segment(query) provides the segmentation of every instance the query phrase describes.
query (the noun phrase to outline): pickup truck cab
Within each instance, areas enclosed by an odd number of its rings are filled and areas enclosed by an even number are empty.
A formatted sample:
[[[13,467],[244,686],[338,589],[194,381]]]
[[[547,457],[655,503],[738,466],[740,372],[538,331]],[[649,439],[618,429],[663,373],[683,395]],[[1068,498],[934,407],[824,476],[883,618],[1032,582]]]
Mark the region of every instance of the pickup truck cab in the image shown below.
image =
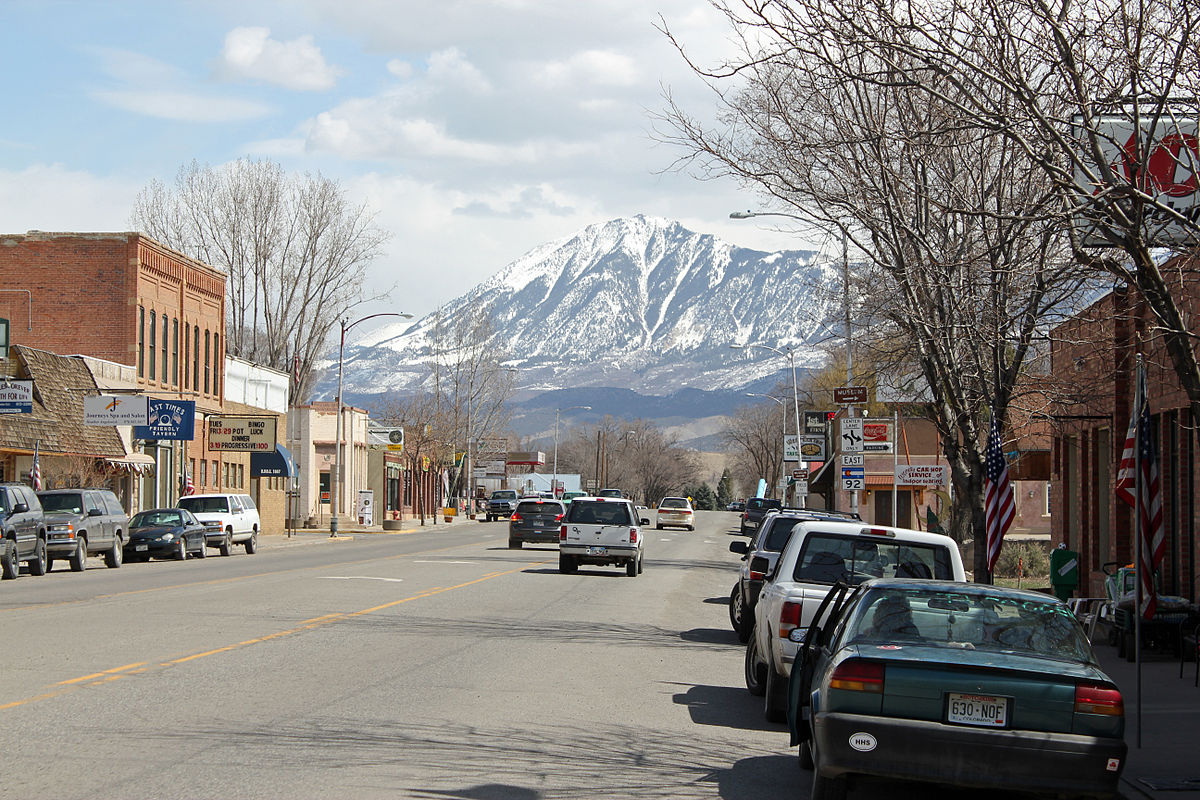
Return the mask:
[[[486,510],[486,520],[490,522],[500,519],[508,519],[515,512],[519,498],[516,490],[496,490],[491,495]]]
[[[583,497],[574,499],[568,508],[560,528],[559,543],[559,566],[562,573],[576,573],[580,564],[623,566],[630,578],[643,572],[644,541],[643,526],[650,526],[649,518],[639,518],[632,501],[620,498]]]
[[[873,577],[933,579],[963,582],[967,579],[957,544],[948,536],[909,529],[877,526],[855,521],[813,520],[796,523],[774,566],[763,555],[750,558],[749,570],[765,575],[755,611],[755,626],[747,646],[745,662],[746,687],[753,695],[765,695],[765,712],[769,721],[780,722],[786,719],[787,686],[791,667],[815,612],[835,583],[842,581],[854,586]]]

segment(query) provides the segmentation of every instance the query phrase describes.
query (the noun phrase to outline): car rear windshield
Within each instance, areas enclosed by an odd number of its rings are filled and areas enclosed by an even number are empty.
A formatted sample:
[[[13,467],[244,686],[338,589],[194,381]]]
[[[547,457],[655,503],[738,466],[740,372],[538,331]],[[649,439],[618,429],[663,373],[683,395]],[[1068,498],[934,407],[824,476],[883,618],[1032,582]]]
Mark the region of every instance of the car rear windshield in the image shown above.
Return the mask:
[[[1065,605],[1050,599],[1043,601],[975,591],[928,590],[921,588],[880,587],[868,591],[847,626],[845,642],[909,642],[939,647],[1014,653],[1089,663],[1094,663],[1094,654],[1081,627]]]
[[[882,537],[852,536],[818,532],[813,532],[806,537],[794,571],[794,580],[809,583],[832,584],[841,579],[855,585],[873,577],[917,578],[947,580],[954,580],[951,556],[947,548],[941,545],[910,542]]]
[[[82,514],[82,495],[74,493],[67,493],[63,494],[51,494],[39,495],[44,511],[49,512],[68,512],[76,514]]]
[[[564,509],[562,504],[556,501],[522,501],[518,505],[516,510],[518,514],[525,515],[539,514],[552,516],[564,513]]]
[[[583,524],[620,525],[633,525],[637,522],[631,518],[629,504],[620,502],[591,502],[575,500],[571,503],[566,522]]]
[[[194,514],[205,513],[225,513],[229,512],[229,508],[228,499],[224,497],[184,497],[179,500],[179,507],[184,508],[190,511]]]
[[[493,492],[491,500],[510,500],[517,499],[517,495],[516,491],[510,491],[505,490]]]
[[[670,508],[685,509],[689,506],[688,501],[684,498],[664,498],[661,502],[659,508]]]
[[[760,510],[772,508],[779,508],[783,505],[780,500],[761,498],[753,498],[748,500],[746,506],[747,510]]]

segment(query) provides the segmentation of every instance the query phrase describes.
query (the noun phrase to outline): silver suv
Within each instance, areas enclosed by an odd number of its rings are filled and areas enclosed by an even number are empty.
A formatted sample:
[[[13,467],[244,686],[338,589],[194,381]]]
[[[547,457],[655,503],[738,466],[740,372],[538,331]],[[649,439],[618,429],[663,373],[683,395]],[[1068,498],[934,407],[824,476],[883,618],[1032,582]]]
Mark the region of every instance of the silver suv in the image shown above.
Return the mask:
[[[108,568],[121,567],[124,542],[129,526],[129,516],[112,490],[81,488],[49,490],[37,493],[44,510],[46,529],[47,571],[51,568],[55,558],[66,558],[72,571],[80,572],[86,569],[87,555],[103,555]]]
[[[179,499],[178,506],[189,511],[206,526],[206,545],[218,547],[222,556],[229,556],[233,544],[243,544],[248,555],[256,553],[260,522],[259,513],[251,497],[245,494],[212,493],[185,496]]]

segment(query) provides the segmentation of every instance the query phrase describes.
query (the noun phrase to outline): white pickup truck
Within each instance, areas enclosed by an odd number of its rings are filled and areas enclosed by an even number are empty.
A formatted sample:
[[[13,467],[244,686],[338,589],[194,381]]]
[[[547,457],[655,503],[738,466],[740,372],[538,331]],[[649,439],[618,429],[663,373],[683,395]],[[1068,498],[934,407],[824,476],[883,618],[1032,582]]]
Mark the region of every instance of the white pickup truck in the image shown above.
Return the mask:
[[[855,585],[874,577],[887,577],[965,581],[966,577],[958,545],[948,536],[909,529],[874,526],[867,523],[815,520],[798,523],[773,567],[766,558],[752,557],[750,571],[766,573],[765,582],[755,609],[755,627],[747,646],[745,665],[746,686],[753,695],[765,695],[766,719],[775,722],[785,721],[789,672],[814,614],[832,586],[840,580]]]
[[[650,526],[649,518],[640,518],[632,502],[622,498],[594,497],[579,497],[572,500],[560,527],[559,546],[560,551],[559,566],[562,573],[575,573],[580,564],[625,566],[627,576],[634,577],[643,571],[644,541],[643,526]]]

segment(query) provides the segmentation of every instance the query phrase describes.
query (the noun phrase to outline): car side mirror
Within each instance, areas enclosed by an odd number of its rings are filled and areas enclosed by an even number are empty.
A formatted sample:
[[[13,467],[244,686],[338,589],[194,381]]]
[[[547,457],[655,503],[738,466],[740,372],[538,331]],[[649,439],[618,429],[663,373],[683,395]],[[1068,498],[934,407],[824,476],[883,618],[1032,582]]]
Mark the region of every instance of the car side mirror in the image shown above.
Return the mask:
[[[771,579],[773,575],[768,573],[772,572],[769,559],[764,556],[754,556],[750,562],[750,571],[763,574],[767,579]]]
[[[13,513],[17,514],[22,513],[26,513],[30,510],[28,504],[23,502],[15,504],[13,508]]]
[[[744,555],[748,553],[748,542],[742,541],[733,541],[729,543],[729,552],[738,553]]]
[[[92,508],[88,510],[88,516],[90,517],[97,516],[101,516],[104,512],[100,509],[96,508]]]

